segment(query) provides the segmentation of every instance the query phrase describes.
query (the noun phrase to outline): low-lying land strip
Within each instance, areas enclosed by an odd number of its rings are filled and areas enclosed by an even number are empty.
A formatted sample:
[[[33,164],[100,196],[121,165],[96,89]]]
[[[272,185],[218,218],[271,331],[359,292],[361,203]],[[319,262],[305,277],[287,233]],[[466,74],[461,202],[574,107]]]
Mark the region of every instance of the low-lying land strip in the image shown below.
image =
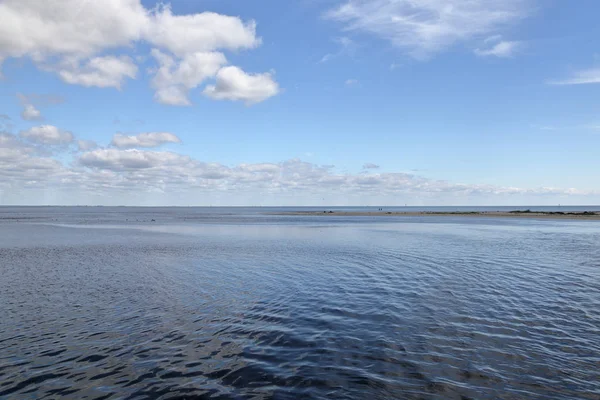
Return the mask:
[[[587,211],[579,212],[539,211],[524,210],[506,211],[431,211],[412,212],[410,211],[405,212],[401,211],[352,211],[324,210],[322,211],[291,211],[287,212],[271,213],[273,215],[336,216],[391,216],[414,217],[441,216],[489,217],[526,218],[549,219],[566,219],[589,220],[600,220],[600,212]]]

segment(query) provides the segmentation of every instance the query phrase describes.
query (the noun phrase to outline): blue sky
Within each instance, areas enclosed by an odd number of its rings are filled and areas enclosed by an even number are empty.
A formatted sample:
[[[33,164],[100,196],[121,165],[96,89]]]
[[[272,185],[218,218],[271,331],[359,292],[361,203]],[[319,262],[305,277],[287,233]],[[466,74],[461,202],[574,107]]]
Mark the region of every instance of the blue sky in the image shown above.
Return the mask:
[[[153,1],[111,0],[107,2],[0,0],[0,54],[2,77],[0,89],[0,204],[281,205],[410,204],[414,205],[507,204],[599,204],[600,86],[599,5],[596,1],[522,0],[399,0],[200,1],[176,0],[162,6]]]

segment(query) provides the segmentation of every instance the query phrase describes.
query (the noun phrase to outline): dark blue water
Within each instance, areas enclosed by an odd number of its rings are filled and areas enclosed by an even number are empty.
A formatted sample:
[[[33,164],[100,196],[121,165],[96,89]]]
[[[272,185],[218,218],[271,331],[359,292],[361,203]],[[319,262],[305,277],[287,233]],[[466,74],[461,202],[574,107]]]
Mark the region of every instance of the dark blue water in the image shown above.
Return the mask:
[[[600,399],[600,221],[537,220],[520,218],[280,216],[263,214],[277,209],[4,207],[0,211],[0,398],[109,398],[122,399],[179,398],[290,399],[294,398],[401,399]]]

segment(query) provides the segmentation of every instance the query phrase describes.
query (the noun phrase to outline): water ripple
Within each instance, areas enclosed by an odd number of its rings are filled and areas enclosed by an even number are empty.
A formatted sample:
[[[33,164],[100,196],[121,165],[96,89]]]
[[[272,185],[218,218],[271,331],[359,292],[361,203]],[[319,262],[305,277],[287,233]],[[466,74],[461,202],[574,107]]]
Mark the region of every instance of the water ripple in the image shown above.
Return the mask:
[[[287,222],[276,225],[219,225],[216,219],[204,227],[193,223],[177,234],[171,225],[149,230],[67,228],[62,226],[41,229],[35,224],[0,225],[0,238],[10,234],[39,239],[26,245],[0,245],[0,300],[3,314],[0,324],[0,398],[94,398],[143,399],[157,398],[290,399],[294,398],[389,399],[515,399],[600,399],[600,245],[600,229],[523,224],[461,223],[338,223],[330,226]]]

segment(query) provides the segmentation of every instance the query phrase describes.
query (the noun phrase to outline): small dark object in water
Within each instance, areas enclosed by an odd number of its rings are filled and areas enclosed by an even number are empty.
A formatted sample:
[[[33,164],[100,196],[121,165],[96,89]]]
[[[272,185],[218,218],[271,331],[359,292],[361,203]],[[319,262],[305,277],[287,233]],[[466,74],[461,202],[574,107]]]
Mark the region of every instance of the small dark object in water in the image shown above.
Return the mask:
[[[155,219],[152,219],[151,222],[155,222]]]
[[[329,213],[333,213],[333,211],[329,211]]]

